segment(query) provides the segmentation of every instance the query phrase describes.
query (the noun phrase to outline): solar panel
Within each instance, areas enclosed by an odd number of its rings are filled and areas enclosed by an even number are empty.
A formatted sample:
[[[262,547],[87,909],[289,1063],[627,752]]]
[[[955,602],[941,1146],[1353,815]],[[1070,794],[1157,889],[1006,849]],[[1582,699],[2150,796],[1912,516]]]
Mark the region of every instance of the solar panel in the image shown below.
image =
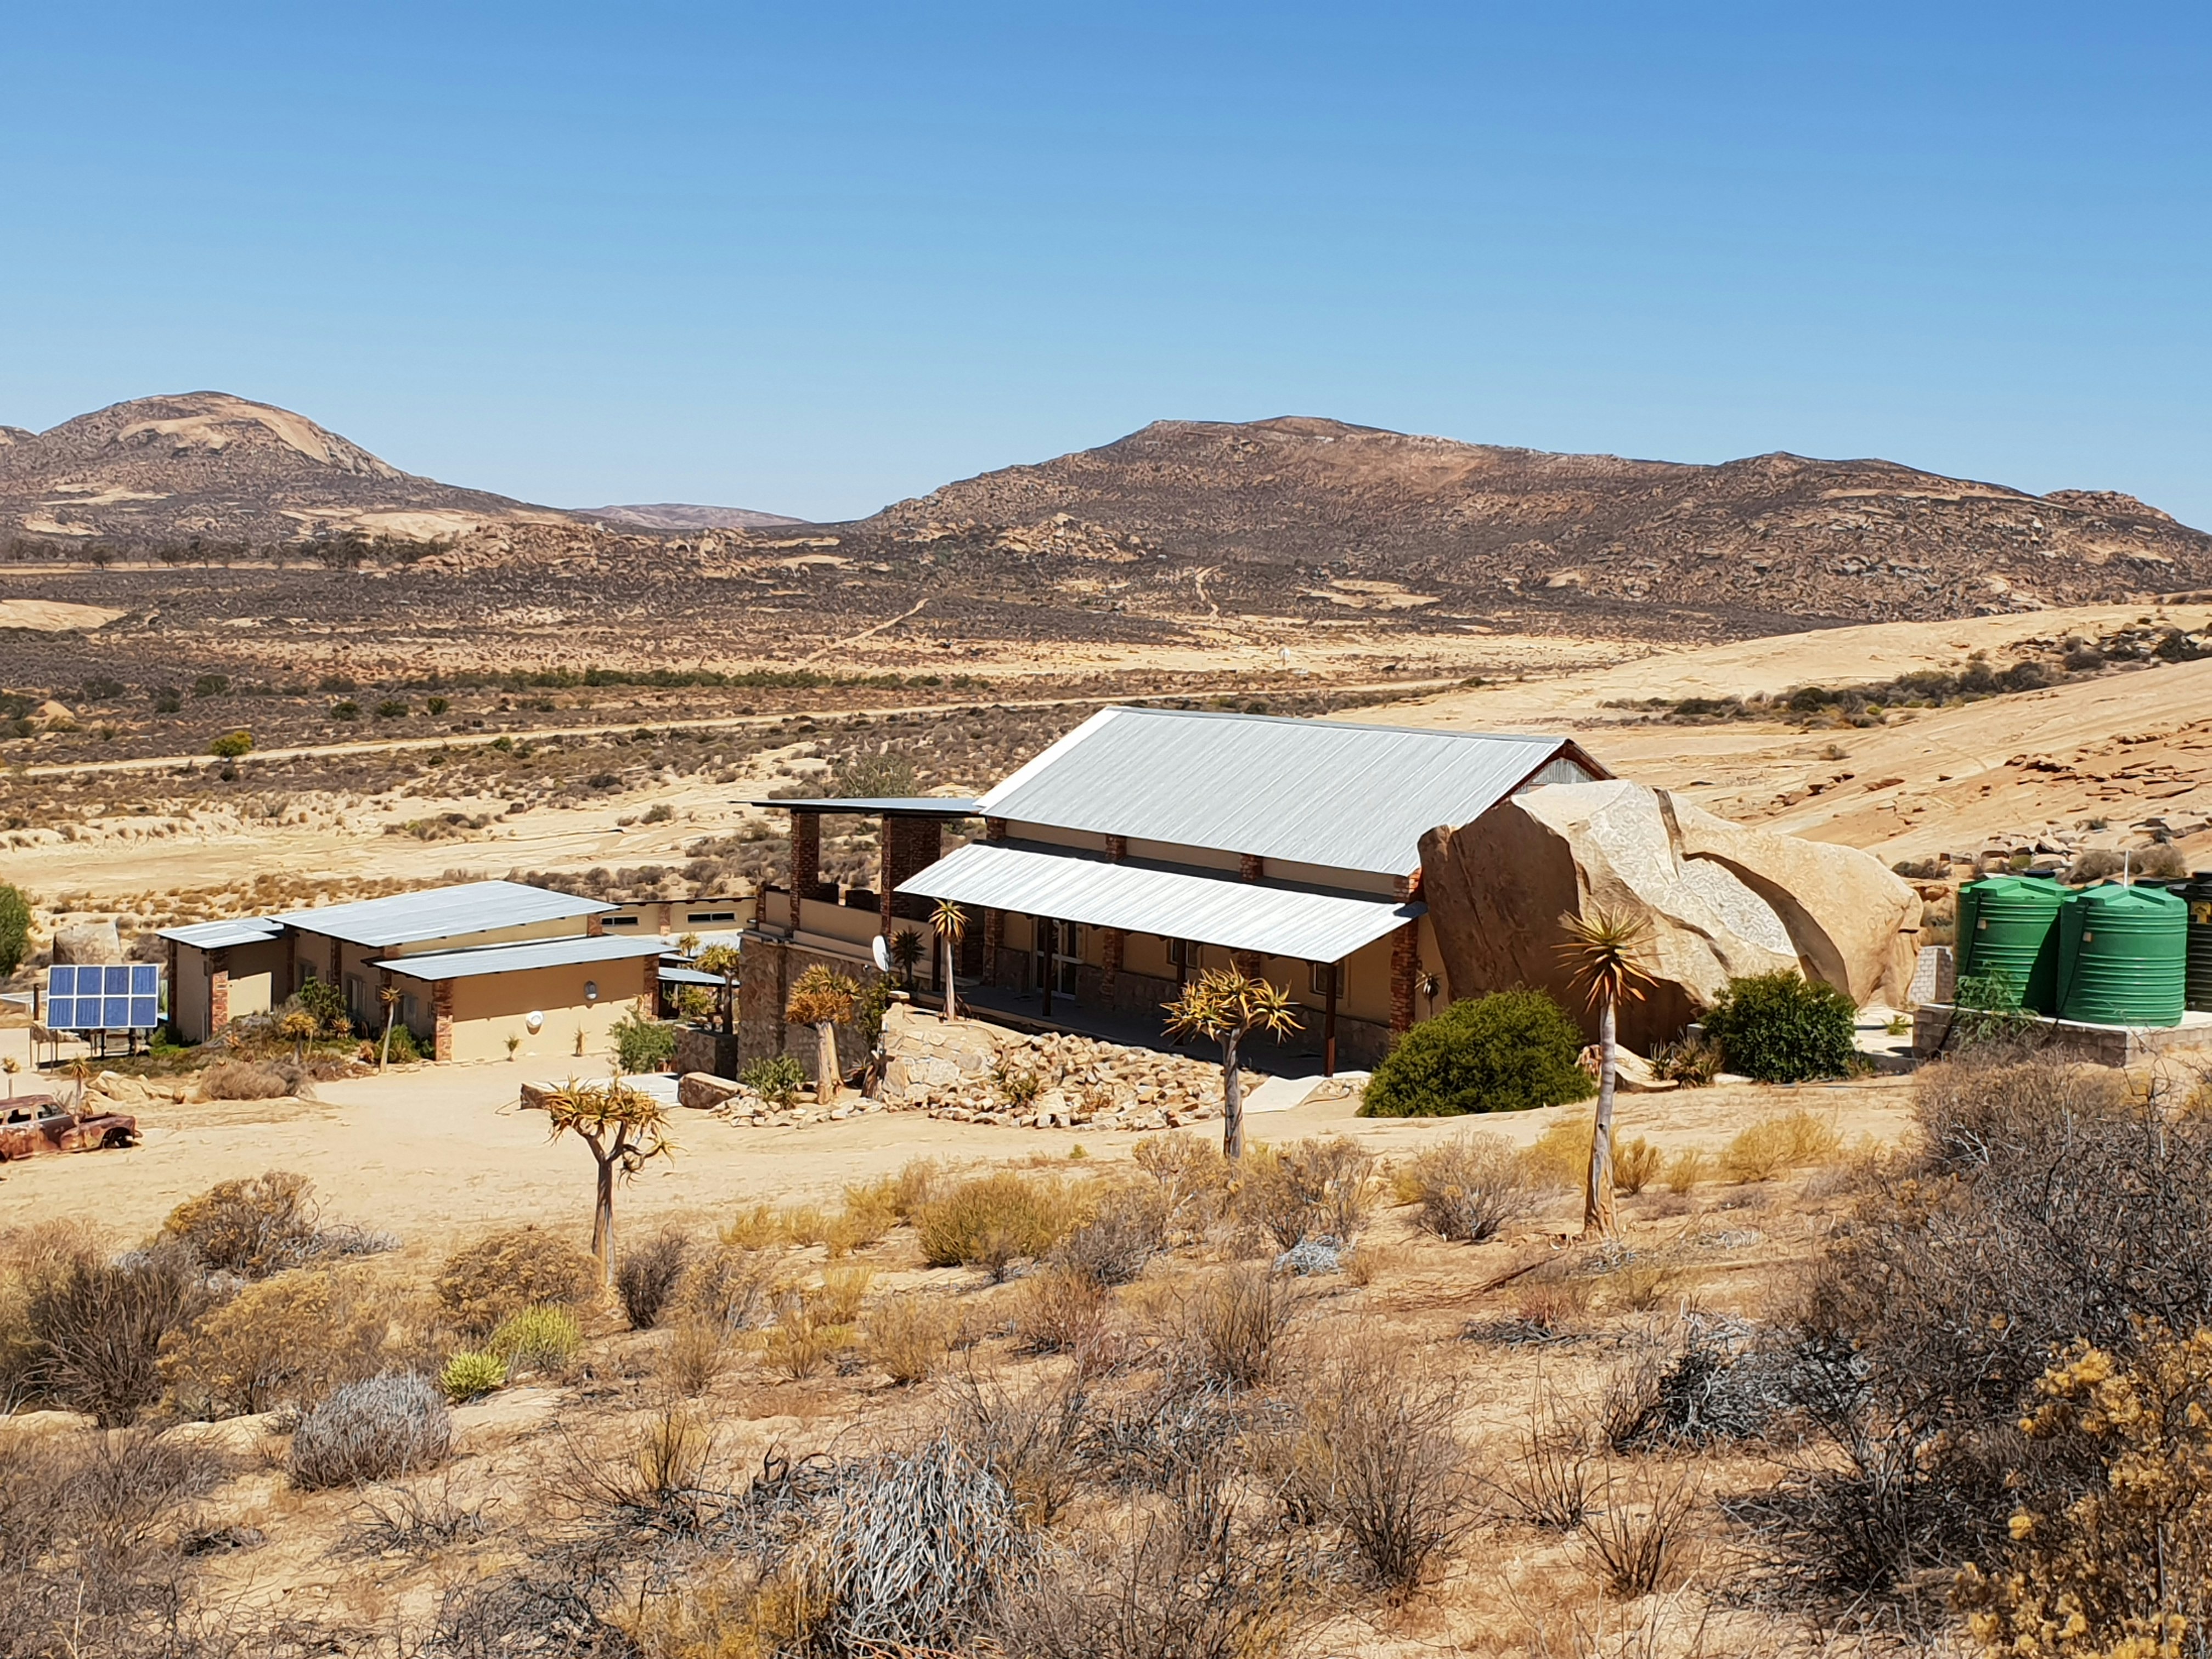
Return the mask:
[[[58,964],[49,969],[45,1023],[52,1030],[149,1030],[161,1024],[161,969],[154,963],[112,963],[109,964]]]

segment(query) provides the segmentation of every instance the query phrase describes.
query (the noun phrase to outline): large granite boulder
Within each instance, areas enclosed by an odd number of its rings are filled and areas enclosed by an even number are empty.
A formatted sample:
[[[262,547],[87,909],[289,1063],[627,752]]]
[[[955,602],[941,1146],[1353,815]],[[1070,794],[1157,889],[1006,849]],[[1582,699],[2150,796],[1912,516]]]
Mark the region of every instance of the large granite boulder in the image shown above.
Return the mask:
[[[1862,1004],[1892,986],[1901,995],[1911,970],[1911,934],[1920,908],[1913,891],[1866,854],[1732,824],[1658,789],[1620,780],[1541,787],[1509,799],[1465,826],[1437,828],[1422,840],[1422,887],[1454,999],[1523,985],[1547,990],[1595,1026],[1569,985],[1559,916],[1598,909],[1644,915],[1652,923],[1649,955],[1657,982],[1620,1011],[1620,1040],[1640,1051],[1676,1036],[1736,976],[1792,968],[1838,986]]]

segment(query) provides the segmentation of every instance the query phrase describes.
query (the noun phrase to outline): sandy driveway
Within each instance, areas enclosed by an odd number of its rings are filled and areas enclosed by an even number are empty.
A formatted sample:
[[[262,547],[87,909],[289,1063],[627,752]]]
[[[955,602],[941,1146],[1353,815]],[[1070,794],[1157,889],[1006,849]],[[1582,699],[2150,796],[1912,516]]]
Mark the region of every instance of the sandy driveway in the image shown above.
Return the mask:
[[[285,1168],[312,1176],[333,1217],[398,1232],[411,1249],[441,1251],[459,1236],[528,1220],[581,1236],[588,1231],[592,1164],[582,1146],[547,1142],[544,1118],[516,1106],[521,1069],[497,1063],[417,1070],[321,1086],[321,1101],[157,1105],[140,1113],[146,1142],[135,1150],[9,1164],[0,1177],[0,1228],[64,1218],[92,1220],[124,1239],[149,1234],[175,1204],[220,1181]],[[804,1129],[756,1130],[684,1111],[676,1127],[680,1155],[651,1168],[620,1195],[617,1212],[630,1229],[673,1221],[704,1228],[743,1202],[835,1198],[844,1183],[891,1172],[916,1156],[983,1161],[1064,1158],[1079,1143],[1091,1158],[1127,1158],[1139,1138],[1127,1133],[1038,1131],[957,1124],[913,1114],[873,1115]],[[1739,1088],[1622,1098],[1621,1133],[1647,1135],[1663,1147],[1699,1143],[1717,1148],[1747,1121],[1801,1104],[1833,1114],[1846,1135],[1894,1139],[1905,1123],[1908,1085],[1887,1079],[1800,1090]],[[1337,1099],[1251,1120],[1255,1136],[1278,1141],[1346,1131],[1382,1152],[1406,1152],[1474,1127],[1527,1144],[1561,1115],[1584,1116],[1587,1104],[1486,1120],[1369,1121],[1352,1117],[1351,1102]]]

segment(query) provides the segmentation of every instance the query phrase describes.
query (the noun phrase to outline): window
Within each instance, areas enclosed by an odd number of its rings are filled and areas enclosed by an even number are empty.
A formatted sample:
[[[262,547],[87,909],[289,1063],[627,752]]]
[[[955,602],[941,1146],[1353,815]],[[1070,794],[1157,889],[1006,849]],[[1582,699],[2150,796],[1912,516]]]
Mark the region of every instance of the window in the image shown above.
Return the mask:
[[[737,919],[734,910],[717,910],[713,911],[689,913],[686,920],[691,923],[734,922]]]
[[[1310,964],[1310,989],[1312,994],[1326,997],[1339,985],[1339,964],[1316,963]]]
[[[1194,942],[1178,939],[1171,939],[1167,941],[1168,956],[1170,964],[1178,968],[1195,968],[1200,966],[1200,953],[1202,947]]]
[[[624,928],[634,928],[639,926],[640,919],[635,916],[611,916],[603,917],[602,927],[610,929]]]

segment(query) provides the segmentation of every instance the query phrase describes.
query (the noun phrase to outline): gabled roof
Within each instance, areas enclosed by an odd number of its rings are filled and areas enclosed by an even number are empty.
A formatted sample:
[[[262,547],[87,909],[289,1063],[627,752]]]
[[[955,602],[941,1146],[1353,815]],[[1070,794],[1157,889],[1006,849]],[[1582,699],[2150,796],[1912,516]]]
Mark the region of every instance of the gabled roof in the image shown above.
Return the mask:
[[[897,892],[1221,946],[1291,959],[1332,963],[1425,914],[1425,904],[1265,881],[1244,882],[1230,876],[1137,862],[1113,862],[1091,854],[1030,842],[969,842],[900,885]]]
[[[1419,840],[1431,828],[1468,823],[1557,761],[1565,781],[1610,776],[1571,741],[1559,738],[1482,734],[1205,712],[1116,707],[1103,710],[989,791],[978,804],[983,814],[1008,820],[1364,872],[1407,876],[1419,867]]]
[[[447,886],[346,904],[286,913],[274,919],[286,926],[367,946],[387,947],[599,914],[616,908],[613,905],[513,881],[489,880]]]
[[[669,949],[672,942],[660,936],[580,936],[475,947],[466,950],[386,958],[371,964],[405,976],[428,981],[659,956]]]

